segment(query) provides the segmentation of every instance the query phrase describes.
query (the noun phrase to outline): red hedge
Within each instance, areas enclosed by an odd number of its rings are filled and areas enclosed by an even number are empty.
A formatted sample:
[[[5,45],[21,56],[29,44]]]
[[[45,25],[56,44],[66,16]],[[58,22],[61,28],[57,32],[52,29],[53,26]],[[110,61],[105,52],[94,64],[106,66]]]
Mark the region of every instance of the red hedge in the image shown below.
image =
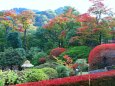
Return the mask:
[[[115,50],[115,43],[110,43],[112,44],[103,44],[99,45],[92,50],[89,55],[88,60],[89,65],[92,69],[91,65],[94,66],[91,64],[101,61],[102,58],[100,58],[102,53],[103,52],[107,50]],[[95,68],[94,67],[94,69],[95,69]]]
[[[57,57],[66,50],[65,48],[61,48],[57,47],[59,48],[55,48],[51,50],[50,55],[56,56]]]
[[[114,79],[115,81],[115,70],[112,71],[104,72],[92,74],[83,75],[79,76],[73,76],[64,78],[60,78],[51,80],[46,80],[37,82],[33,82],[22,84],[18,84],[15,86],[88,86],[89,82],[89,80],[93,82],[90,83],[94,84],[90,86],[115,86],[115,84]],[[114,85],[107,85],[108,84],[104,85],[98,85],[99,82],[95,82],[96,81],[100,80],[99,81],[101,80],[99,79],[104,79],[100,82],[106,83],[107,82],[103,82],[103,80],[107,80],[110,84],[111,83],[112,84],[110,79],[109,80],[109,82],[108,79],[109,77],[114,77],[114,78],[110,78],[112,79],[113,79],[113,83]],[[94,81],[92,80],[96,80]]]

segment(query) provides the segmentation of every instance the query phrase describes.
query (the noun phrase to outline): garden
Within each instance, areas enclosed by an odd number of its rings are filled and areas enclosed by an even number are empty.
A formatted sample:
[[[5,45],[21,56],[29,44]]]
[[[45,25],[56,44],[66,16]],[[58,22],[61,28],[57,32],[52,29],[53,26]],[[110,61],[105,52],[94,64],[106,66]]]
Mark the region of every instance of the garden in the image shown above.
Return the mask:
[[[69,6],[65,6],[54,11],[52,10],[44,11],[40,11],[32,10],[21,8],[19,9],[17,8],[9,10],[0,11],[0,86],[115,86],[115,21],[114,12],[104,4],[104,0],[88,0],[92,4],[89,8],[87,12],[82,14],[73,7]]]

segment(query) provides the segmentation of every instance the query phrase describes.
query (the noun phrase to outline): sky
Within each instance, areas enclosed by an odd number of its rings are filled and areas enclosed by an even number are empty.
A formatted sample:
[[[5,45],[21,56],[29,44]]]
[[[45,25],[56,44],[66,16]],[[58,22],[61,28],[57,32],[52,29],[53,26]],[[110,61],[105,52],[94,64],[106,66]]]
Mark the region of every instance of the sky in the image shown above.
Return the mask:
[[[41,11],[50,9],[54,10],[60,7],[67,6],[71,6],[76,8],[80,13],[84,13],[88,11],[87,10],[91,5],[92,3],[87,0],[0,0],[0,10],[8,10],[14,8],[21,8],[19,7],[23,8],[27,8],[32,9],[39,10]],[[114,6],[115,0],[105,0],[104,2],[107,7],[108,5],[108,8],[114,8],[112,9],[114,13],[115,11],[115,4]]]

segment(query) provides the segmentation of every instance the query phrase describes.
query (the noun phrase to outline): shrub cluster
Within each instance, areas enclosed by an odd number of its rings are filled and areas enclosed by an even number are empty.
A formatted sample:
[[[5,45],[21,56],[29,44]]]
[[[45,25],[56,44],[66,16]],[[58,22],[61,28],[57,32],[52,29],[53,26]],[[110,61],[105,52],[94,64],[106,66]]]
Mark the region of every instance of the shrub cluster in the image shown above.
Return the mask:
[[[18,84],[15,86],[90,86],[88,85],[93,86],[115,86],[115,80],[114,82],[115,78],[115,71],[114,70],[112,71],[104,72],[92,74],[83,75],[79,76],[74,76],[70,77],[60,78],[52,80],[49,80],[37,82],[33,82],[22,84]]]
[[[47,76],[48,74],[49,79],[59,78],[58,77],[58,73],[55,69],[46,67],[47,68],[42,68],[42,70]]]
[[[49,77],[40,69],[29,69],[31,70],[26,70],[27,76],[27,81],[30,82],[38,81],[43,80],[49,79]]]
[[[32,64],[36,66],[37,65],[42,64],[40,63],[45,63],[46,58],[47,54],[43,52],[38,52],[37,55],[36,53],[32,59]]]
[[[38,81],[51,79],[58,78],[58,74],[56,70],[55,69],[46,67],[47,68],[36,69],[34,68],[30,69],[26,69],[22,71],[17,71],[15,72],[10,70],[8,71],[3,71],[5,72],[0,71],[0,86],[9,85],[13,84],[17,84],[29,82],[33,82]]]
[[[0,76],[0,86],[4,86],[4,83],[5,85],[16,84],[16,79],[17,81],[18,75],[13,71],[4,71],[6,72],[2,72],[2,74]]]
[[[6,49],[4,52],[0,52],[0,66],[3,68],[9,67],[7,68],[12,69],[14,65],[15,66],[21,66],[22,64],[25,60],[26,59],[25,54],[25,50],[23,48],[19,48],[13,49],[14,48],[10,48]]]
[[[69,68],[68,68],[65,66],[57,66],[56,71],[57,69],[58,75],[60,78],[69,76],[70,72]]]
[[[38,66],[35,67],[40,69],[41,68],[48,67],[56,69],[56,67],[60,65],[59,63],[55,62],[47,62]]]
[[[60,57],[61,58],[65,55],[67,55],[71,57],[72,57],[72,58],[74,62],[78,59],[87,59],[89,54],[91,50],[91,48],[87,46],[75,46],[77,47],[72,47],[70,48],[66,51],[61,54]]]

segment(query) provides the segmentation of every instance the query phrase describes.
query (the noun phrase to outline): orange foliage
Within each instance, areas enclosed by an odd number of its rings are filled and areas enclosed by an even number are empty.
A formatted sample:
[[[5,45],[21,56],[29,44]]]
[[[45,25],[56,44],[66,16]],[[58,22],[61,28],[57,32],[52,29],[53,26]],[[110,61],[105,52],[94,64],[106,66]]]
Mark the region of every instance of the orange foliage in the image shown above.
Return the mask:
[[[59,48],[55,48],[51,50],[50,55],[57,57],[66,50],[65,48],[61,48],[57,47]]]
[[[91,20],[91,16],[87,13],[85,13],[80,15],[77,17],[77,20],[80,22],[86,22]]]
[[[79,36],[73,36],[75,37],[71,37],[69,41],[69,43],[73,43],[75,41],[79,39]],[[79,34],[81,34],[80,32]],[[78,33],[77,32],[77,34],[78,34]]]
[[[82,32],[87,30],[88,28],[88,26],[84,26],[84,27],[77,28],[78,32]]]
[[[72,15],[72,9],[70,9],[66,12],[68,13],[62,14],[52,19],[45,25],[43,27],[47,29],[52,29],[55,25],[59,25],[60,27],[61,24],[65,24],[70,21],[71,21],[72,18],[75,22],[77,17],[77,15],[76,17],[73,13]]]
[[[5,11],[4,14],[4,16],[8,16],[13,17],[13,18],[17,16],[16,12],[13,10],[8,10],[10,11]]]

